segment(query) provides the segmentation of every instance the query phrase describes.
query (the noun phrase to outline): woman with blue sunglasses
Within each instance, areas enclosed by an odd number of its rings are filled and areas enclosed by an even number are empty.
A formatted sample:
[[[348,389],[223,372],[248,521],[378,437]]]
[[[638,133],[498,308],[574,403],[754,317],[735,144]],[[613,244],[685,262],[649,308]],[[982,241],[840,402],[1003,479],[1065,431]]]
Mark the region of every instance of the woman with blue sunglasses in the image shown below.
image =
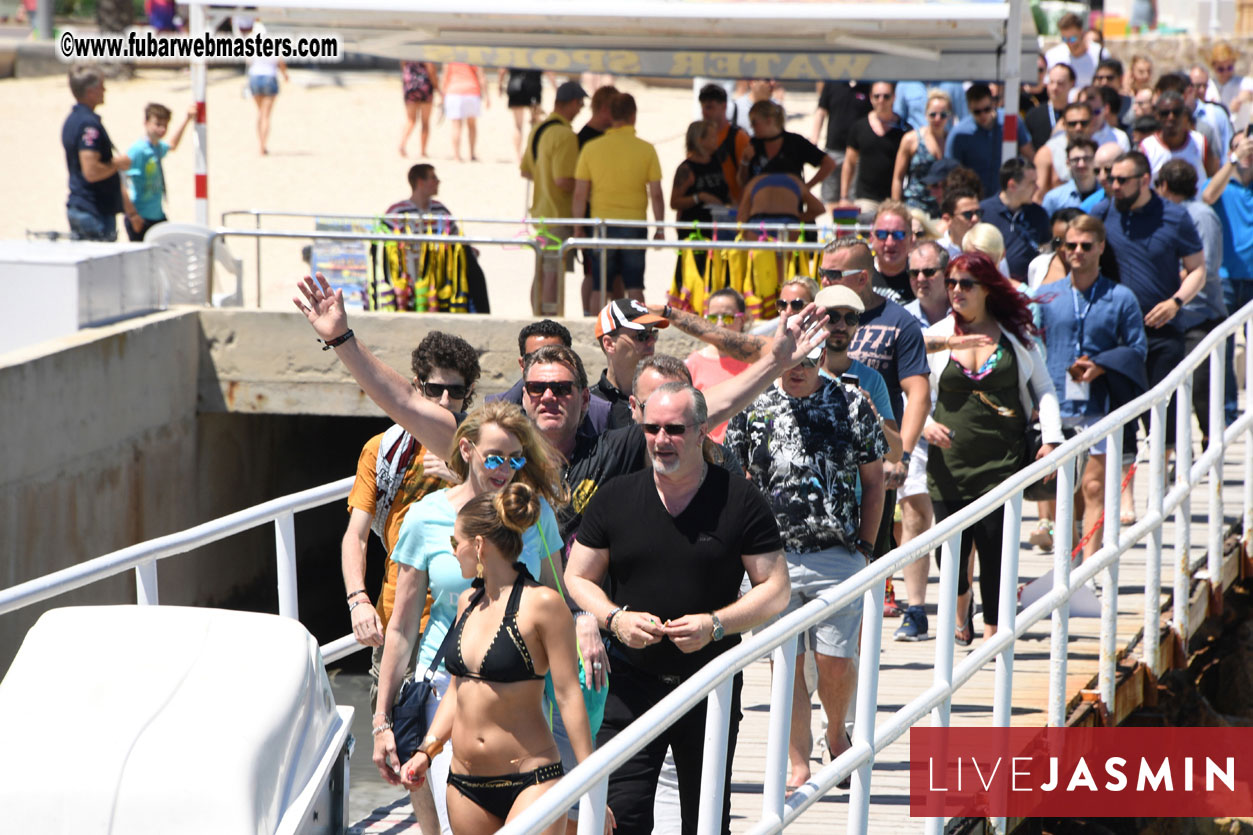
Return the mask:
[[[523,533],[520,560],[532,577],[555,589],[561,566],[561,542],[552,505],[564,504],[568,495],[556,463],[559,457],[517,405],[501,401],[488,403],[470,412],[459,426],[453,440],[454,454],[448,466],[462,481],[457,486],[428,494],[408,508],[392,556],[399,568],[393,613],[387,628],[379,674],[379,712],[374,715],[374,762],[386,781],[399,786],[401,761],[388,720],[403,678],[406,662],[417,639],[428,589],[431,597],[430,614],[418,657],[417,676],[424,675],[455,618],[459,596],[470,587],[471,579],[464,577],[450,544],[458,511],[478,495],[498,493],[514,480],[528,485],[540,496],[539,520]],[[447,821],[444,786],[452,749],[436,758],[430,773],[433,792],[441,819]],[[451,680],[442,668],[433,671],[438,694],[442,696]],[[439,700],[433,697],[427,701],[428,722],[432,719]]]

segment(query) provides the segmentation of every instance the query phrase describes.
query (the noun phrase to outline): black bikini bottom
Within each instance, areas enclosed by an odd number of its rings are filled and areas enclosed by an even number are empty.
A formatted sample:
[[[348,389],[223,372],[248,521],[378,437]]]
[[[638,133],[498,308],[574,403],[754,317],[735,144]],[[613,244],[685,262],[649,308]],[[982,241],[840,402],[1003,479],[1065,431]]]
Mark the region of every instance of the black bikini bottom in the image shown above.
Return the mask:
[[[533,771],[508,775],[479,777],[450,772],[447,781],[466,797],[489,813],[503,820],[507,818],[518,795],[528,787],[560,778],[564,775],[563,764],[559,761],[541,766]]]

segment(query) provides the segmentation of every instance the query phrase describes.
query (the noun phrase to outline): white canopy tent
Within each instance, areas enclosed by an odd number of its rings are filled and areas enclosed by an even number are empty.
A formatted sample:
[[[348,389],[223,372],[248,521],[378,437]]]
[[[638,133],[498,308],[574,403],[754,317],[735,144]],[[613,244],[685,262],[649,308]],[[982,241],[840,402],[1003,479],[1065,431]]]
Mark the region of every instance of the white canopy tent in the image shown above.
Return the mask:
[[[265,20],[270,33],[324,31],[341,36],[344,50],[401,59],[540,69],[575,74],[585,71],[630,75],[682,77],[768,77],[783,80],[873,79],[880,80],[999,80],[1005,84],[1005,154],[1016,154],[1018,88],[1022,61],[1033,62],[1037,47],[1034,29],[1023,13],[1024,0],[1004,2],[889,1],[885,2],[702,2],[698,0],[532,0],[461,0],[452,9],[446,0],[254,0],[245,7]],[[197,123],[197,220],[208,223],[206,130],[202,105]],[[190,0],[192,33],[208,31],[224,16],[245,8],[202,0]],[[192,64],[196,101],[204,102],[204,63]]]

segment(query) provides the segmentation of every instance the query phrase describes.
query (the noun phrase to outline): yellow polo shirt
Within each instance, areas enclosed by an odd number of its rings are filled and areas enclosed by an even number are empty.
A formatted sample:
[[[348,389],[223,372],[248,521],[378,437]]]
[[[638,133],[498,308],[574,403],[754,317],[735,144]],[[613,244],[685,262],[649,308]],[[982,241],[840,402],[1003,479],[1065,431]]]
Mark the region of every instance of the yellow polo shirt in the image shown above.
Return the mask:
[[[661,181],[661,170],[658,156],[652,144],[636,137],[634,126],[623,126],[610,129],[602,136],[586,144],[579,154],[575,174],[576,179],[590,181],[590,205],[592,217],[634,220],[645,220],[648,202],[647,183]]]
[[[554,181],[559,178],[573,178],[579,151],[577,138],[568,121],[555,112],[533,129],[524,149],[520,168],[523,173],[530,176],[533,183],[533,197],[530,213],[534,218],[570,218],[572,211],[572,191],[566,191],[556,186]],[[544,124],[550,124],[540,135],[538,145],[534,140],[535,134]]]

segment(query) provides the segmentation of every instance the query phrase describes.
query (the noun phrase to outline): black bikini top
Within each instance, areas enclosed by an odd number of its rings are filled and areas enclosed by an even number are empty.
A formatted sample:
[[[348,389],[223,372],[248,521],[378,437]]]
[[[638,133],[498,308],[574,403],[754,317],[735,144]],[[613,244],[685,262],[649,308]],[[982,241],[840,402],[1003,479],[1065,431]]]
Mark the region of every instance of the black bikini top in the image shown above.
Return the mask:
[[[456,645],[445,661],[445,669],[450,675],[496,682],[514,682],[538,679],[542,680],[544,676],[536,675],[533,662],[517,625],[516,616],[521,595],[528,573],[524,567],[518,564],[519,573],[508,600],[501,625],[483,657],[480,669],[476,672],[470,672],[465,663],[461,644],[464,625],[471,611],[486,593],[481,583],[476,581],[477,590],[471,599],[465,611],[455,625]],[[502,634],[508,637],[508,642],[501,641]]]

